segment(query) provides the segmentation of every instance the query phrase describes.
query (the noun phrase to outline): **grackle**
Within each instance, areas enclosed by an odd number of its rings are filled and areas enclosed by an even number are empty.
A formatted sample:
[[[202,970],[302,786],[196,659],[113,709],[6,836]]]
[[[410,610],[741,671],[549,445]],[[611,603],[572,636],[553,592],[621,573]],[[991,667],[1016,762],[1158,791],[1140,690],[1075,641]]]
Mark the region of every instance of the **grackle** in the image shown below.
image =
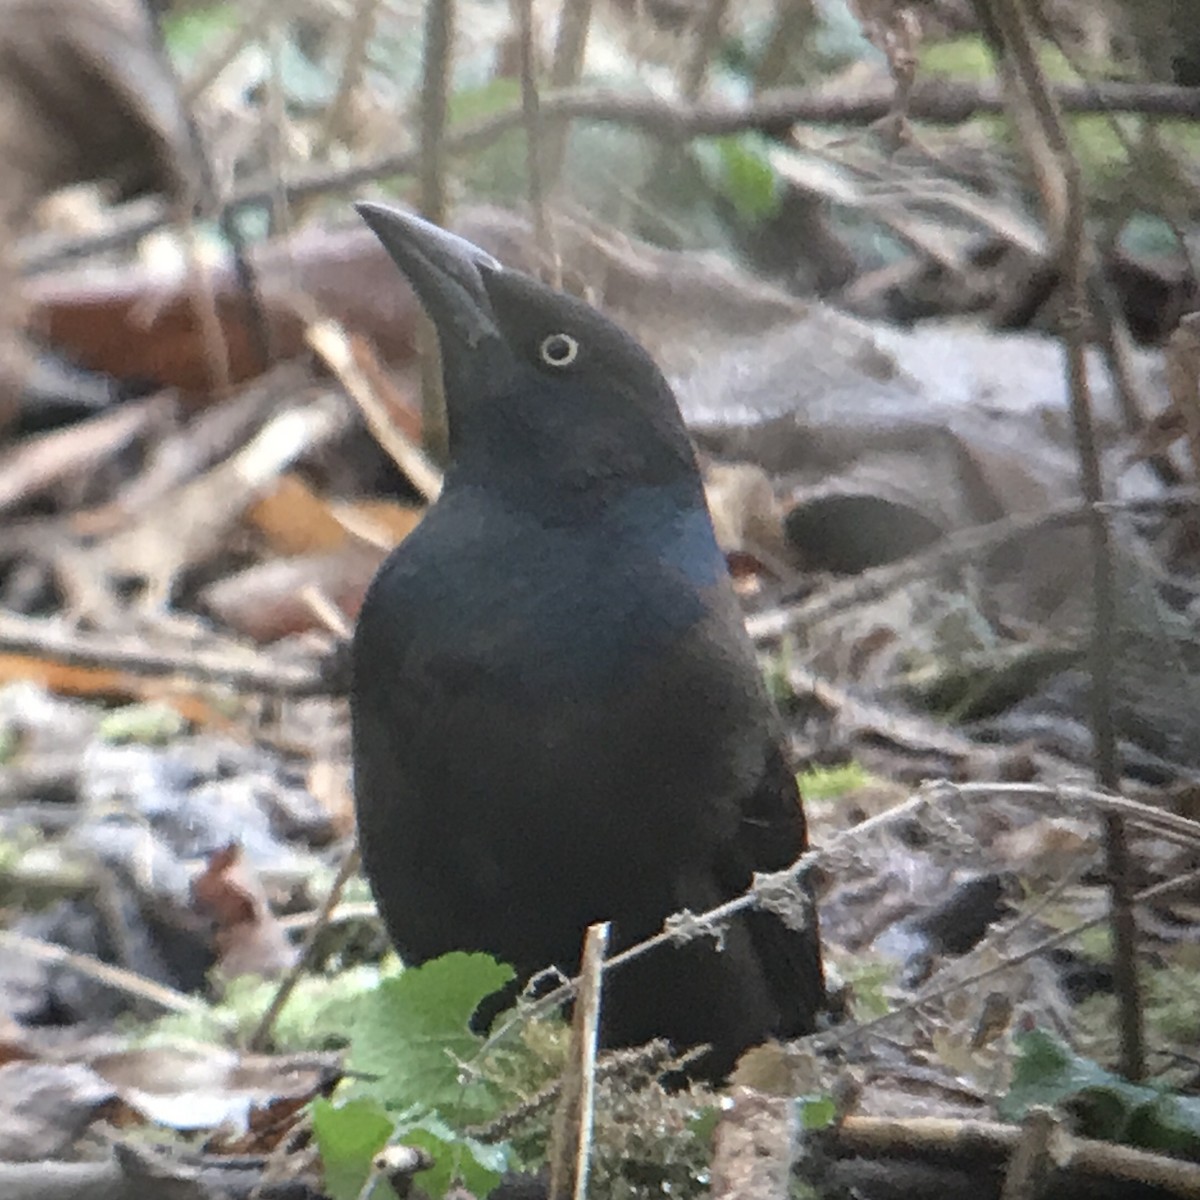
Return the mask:
[[[705,911],[745,891],[755,871],[782,870],[807,847],[802,803],[711,524],[691,443],[669,386],[643,347],[590,306],[503,266],[476,246],[415,217],[374,203],[356,207],[408,280],[439,333],[451,455],[442,494],[413,533],[387,559],[369,589],[354,634],[351,695],[355,792],[363,862],[387,927],[402,957],[415,964],[455,949],[485,951],[515,966],[521,980],[550,965],[573,974],[587,924],[611,919],[613,950],[650,937],[678,910]],[[677,1046],[712,1045],[696,1072],[719,1079],[748,1045],[810,1032],[825,996],[815,922],[794,929],[770,911],[736,917],[719,944],[710,936],[660,949],[612,973],[605,982],[601,1033],[606,1045],[632,1045],[663,1036]]]

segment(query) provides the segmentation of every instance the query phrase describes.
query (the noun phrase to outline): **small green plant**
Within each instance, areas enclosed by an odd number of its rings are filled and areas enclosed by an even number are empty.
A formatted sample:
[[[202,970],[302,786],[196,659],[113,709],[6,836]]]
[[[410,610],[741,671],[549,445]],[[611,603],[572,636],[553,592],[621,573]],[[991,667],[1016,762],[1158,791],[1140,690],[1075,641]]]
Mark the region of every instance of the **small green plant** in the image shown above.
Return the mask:
[[[398,1142],[427,1151],[435,1166],[417,1175],[415,1183],[428,1194],[439,1197],[457,1180],[476,1196],[486,1194],[517,1158],[508,1144],[485,1144],[463,1132],[470,1126],[492,1119],[524,1096],[524,1086],[538,1072],[524,1043],[484,1053],[484,1039],[469,1029],[470,1018],[482,1000],[512,981],[512,969],[483,954],[452,953],[383,981],[355,1001],[345,1013],[350,1049],[347,1059],[347,1079],[335,1101],[317,1100],[313,1107],[314,1129],[324,1165],[326,1190],[336,1200],[355,1200],[369,1177],[375,1155],[389,1143]],[[391,1190],[380,1180],[377,1195]]]
[[[1084,1136],[1195,1158],[1200,1155],[1200,1098],[1175,1094],[1156,1087],[1129,1083],[1098,1064],[1077,1054],[1069,1045],[1045,1031],[1034,1030],[1017,1039],[1018,1054],[1012,1087],[999,1106],[1002,1117],[1019,1121],[1032,1106],[1042,1105],[1068,1109]]]
[[[346,1044],[347,1013],[380,982],[380,967],[361,965],[331,976],[302,976],[271,1028],[271,1043],[276,1050],[286,1052],[335,1047]],[[221,1000],[202,1011],[165,1015],[147,1028],[140,1040],[147,1044],[172,1043],[181,1040],[221,1043],[244,1043],[253,1033],[272,1002],[279,986],[278,980],[246,976],[223,983]]]
[[[760,135],[749,133],[696,141],[693,151],[710,185],[732,205],[739,218],[748,226],[776,214],[784,190],[769,157],[769,141]]]
[[[802,794],[806,800],[819,801],[836,799],[847,793],[869,785],[873,782],[872,776],[857,763],[851,762],[839,766],[815,768],[798,775],[798,783]]]

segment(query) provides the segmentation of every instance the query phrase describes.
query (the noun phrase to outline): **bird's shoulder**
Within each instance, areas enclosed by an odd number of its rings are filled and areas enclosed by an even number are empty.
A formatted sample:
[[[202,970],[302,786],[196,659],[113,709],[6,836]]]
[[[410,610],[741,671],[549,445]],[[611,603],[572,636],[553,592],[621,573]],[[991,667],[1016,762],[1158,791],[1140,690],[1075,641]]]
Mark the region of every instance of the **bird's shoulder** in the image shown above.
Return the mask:
[[[498,668],[532,654],[547,670],[645,651],[669,654],[683,638],[695,644],[696,653],[716,631],[712,620],[714,605],[724,611],[725,569],[705,510],[660,508],[639,498],[637,504],[595,520],[565,521],[497,503],[481,489],[462,488],[444,496],[382,566],[364,601],[358,638],[392,657],[411,653],[461,659],[477,654]]]

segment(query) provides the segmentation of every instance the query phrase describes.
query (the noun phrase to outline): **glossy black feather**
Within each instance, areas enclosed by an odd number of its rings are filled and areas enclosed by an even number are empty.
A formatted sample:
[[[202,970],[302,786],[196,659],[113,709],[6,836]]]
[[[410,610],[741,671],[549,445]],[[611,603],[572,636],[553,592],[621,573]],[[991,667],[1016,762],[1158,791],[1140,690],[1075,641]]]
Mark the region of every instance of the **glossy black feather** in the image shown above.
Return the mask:
[[[352,702],[355,791],[364,864],[390,933],[405,960],[419,962],[453,949],[485,950],[513,964],[523,978],[551,964],[573,973],[587,924],[611,918],[615,950],[656,933],[671,912],[711,908],[746,888],[754,871],[784,868],[807,846],[800,796],[780,750],[780,735],[716,545],[690,443],[668,386],[642,347],[592,309],[513,272],[411,217],[373,206],[363,212],[407,275],[440,331],[454,457],[442,497],[378,573],[364,604],[354,639]],[[632,1044],[664,1035],[680,1046],[714,1043],[704,1069],[717,1076],[751,1043],[810,1031],[824,995],[816,931],[791,931],[774,914],[756,913],[735,922],[719,952],[710,941],[664,950],[614,975],[606,987],[603,1029],[608,1044]]]

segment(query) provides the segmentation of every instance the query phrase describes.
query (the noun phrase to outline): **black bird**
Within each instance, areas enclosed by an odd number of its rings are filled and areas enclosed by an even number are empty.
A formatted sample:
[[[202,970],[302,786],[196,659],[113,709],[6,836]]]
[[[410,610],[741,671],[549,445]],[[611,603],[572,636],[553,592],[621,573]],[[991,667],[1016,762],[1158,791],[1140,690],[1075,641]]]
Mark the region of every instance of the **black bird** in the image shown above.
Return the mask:
[[[354,635],[351,698],[356,805],[364,864],[390,935],[404,959],[415,964],[455,949],[486,951],[514,966],[522,980],[550,965],[574,974],[586,925],[611,918],[613,950],[649,937],[678,910],[704,911],[743,892],[755,871],[781,870],[807,847],[800,796],[710,521],[694,453],[670,387],[641,345],[586,304],[501,265],[481,249],[418,218],[374,203],[356,206],[408,280],[439,333],[449,425],[450,459],[442,493],[417,529],[388,557],[368,591]],[[713,1044],[700,1072],[720,1078],[748,1045],[811,1031],[825,994],[815,925],[796,931],[768,911],[737,918],[719,950],[710,937],[658,951],[612,974],[605,985],[601,1035],[607,1045],[634,1045],[661,1035],[680,1047]]]

